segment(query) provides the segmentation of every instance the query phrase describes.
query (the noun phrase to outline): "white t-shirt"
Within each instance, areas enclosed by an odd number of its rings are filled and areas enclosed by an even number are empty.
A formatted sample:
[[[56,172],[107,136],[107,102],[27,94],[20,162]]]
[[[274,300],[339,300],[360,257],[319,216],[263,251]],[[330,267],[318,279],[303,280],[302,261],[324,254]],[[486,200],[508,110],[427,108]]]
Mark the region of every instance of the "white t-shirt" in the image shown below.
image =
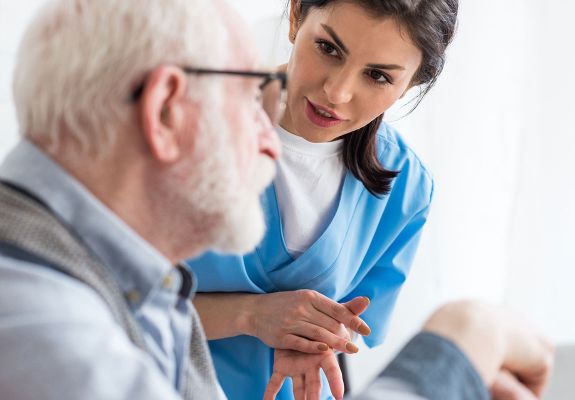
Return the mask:
[[[292,256],[296,258],[308,249],[321,235],[329,224],[335,212],[346,171],[341,157],[343,144],[343,140],[324,143],[313,143],[291,133],[278,126],[277,131],[282,144],[282,152],[278,165],[278,170],[275,182],[276,195],[282,220],[284,239],[288,250]]]

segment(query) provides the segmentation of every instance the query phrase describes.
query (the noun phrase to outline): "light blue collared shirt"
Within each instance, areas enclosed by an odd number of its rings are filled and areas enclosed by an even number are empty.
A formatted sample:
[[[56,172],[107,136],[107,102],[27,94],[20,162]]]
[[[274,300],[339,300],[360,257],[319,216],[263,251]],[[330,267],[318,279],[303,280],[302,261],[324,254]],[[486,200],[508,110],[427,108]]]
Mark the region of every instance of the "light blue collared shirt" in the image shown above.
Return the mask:
[[[3,399],[164,399],[179,399],[178,391],[182,383],[183,366],[189,350],[192,305],[189,297],[182,297],[182,273],[96,198],[84,187],[29,141],[23,139],[0,166],[0,179],[18,186],[44,202],[86,245],[114,275],[129,302],[133,314],[140,325],[152,357],[133,345],[98,294],[84,284],[51,268],[9,258],[0,254],[0,389]]]
[[[109,210],[77,181],[28,141],[23,140],[0,167],[0,179],[18,186],[41,200],[84,241],[90,249],[113,273],[130,303],[134,315],[144,332],[145,339],[152,356],[135,347],[114,319],[106,304],[91,288],[72,278],[48,267],[19,261],[0,254],[0,391],[2,400],[46,399],[121,400],[182,400],[177,392],[182,382],[183,364],[187,354],[190,337],[192,305],[189,298],[181,296],[182,277],[177,269]],[[423,334],[415,338],[369,388],[367,392],[353,399],[425,400],[414,389],[431,398],[485,398],[487,393],[479,377],[463,354],[444,340]],[[248,392],[250,388],[240,386],[239,390]]]

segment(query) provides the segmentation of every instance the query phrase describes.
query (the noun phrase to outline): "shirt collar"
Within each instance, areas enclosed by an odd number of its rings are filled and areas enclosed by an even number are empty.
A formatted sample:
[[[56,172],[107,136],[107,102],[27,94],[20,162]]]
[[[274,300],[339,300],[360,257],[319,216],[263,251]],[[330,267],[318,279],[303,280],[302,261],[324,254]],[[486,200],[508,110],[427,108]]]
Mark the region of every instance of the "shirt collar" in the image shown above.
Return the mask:
[[[0,178],[25,190],[40,199],[62,221],[79,236],[84,243],[112,273],[133,309],[140,307],[152,290],[161,285],[164,278],[173,268],[169,260],[162,255],[110,210],[86,188],[31,142],[24,138],[8,155],[0,167]]]
[[[280,139],[283,149],[313,156],[320,157],[328,157],[341,154],[343,147],[343,139],[340,139],[329,142],[321,142],[317,143],[311,142],[286,130],[280,126],[276,126],[276,131]]]

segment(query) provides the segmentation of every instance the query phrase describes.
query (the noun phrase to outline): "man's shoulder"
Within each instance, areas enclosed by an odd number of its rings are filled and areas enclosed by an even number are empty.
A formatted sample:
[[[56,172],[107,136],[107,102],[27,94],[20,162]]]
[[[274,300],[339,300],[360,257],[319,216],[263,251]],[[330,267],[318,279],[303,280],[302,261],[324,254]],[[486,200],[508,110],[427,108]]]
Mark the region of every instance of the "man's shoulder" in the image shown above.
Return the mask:
[[[52,400],[65,398],[86,399],[119,398],[126,399],[178,399],[178,395],[157,368],[150,357],[132,344],[123,330],[115,321],[103,300],[89,287],[74,279],[48,267],[20,261],[0,256],[0,355],[0,386],[6,396],[12,399],[42,398]]]
[[[23,261],[0,255],[0,329],[2,329],[2,321],[11,316],[24,318],[29,313],[36,315],[63,315],[69,320],[76,319],[80,320],[89,319],[93,322],[109,323],[114,321],[107,305],[95,291],[81,282],[50,267]]]

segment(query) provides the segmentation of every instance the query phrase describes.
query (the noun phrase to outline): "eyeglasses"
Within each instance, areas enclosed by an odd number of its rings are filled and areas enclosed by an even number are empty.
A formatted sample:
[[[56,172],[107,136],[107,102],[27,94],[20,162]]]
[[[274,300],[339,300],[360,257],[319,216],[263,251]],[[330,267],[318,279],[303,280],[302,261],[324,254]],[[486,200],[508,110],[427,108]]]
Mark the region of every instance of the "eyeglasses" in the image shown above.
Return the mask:
[[[210,69],[186,67],[182,67],[183,71],[188,74],[217,74],[239,76],[251,78],[258,78],[264,80],[259,86],[260,92],[257,99],[273,125],[277,125],[281,119],[285,110],[287,94],[287,74],[282,72],[266,72]],[[137,101],[142,94],[145,86],[145,82],[135,89],[131,96],[131,101]]]

